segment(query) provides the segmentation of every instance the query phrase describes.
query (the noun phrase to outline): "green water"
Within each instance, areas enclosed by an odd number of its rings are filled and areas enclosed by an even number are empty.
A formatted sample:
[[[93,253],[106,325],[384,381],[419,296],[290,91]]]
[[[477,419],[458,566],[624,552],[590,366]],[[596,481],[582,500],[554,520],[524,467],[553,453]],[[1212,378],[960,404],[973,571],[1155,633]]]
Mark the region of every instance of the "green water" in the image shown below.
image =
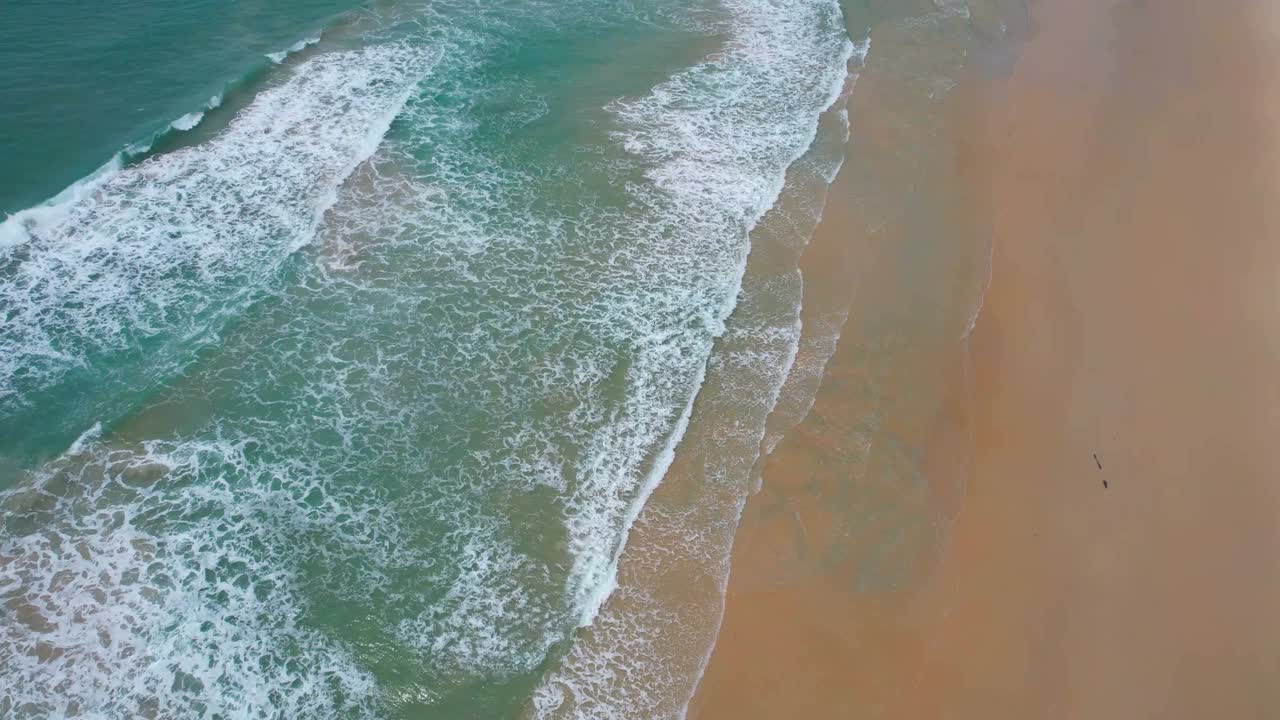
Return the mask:
[[[0,662],[0,717],[510,717],[528,705],[610,593],[628,526],[664,471],[741,287],[753,229],[783,191],[788,169],[802,155],[829,167],[837,151],[818,119],[837,99],[852,50],[839,7],[832,1],[457,2],[126,5],[107,14],[60,3],[22,9],[0,44],[0,136],[7,159],[0,204],[14,213],[0,228]],[[797,337],[762,325],[760,368],[778,364]],[[766,397],[778,380],[744,375],[742,393]],[[558,687],[589,693],[595,680],[575,668],[578,686],[560,676]],[[795,315],[794,298],[773,300],[781,318]]]
[[[4,171],[0,173],[0,213],[11,213],[43,201],[97,168],[115,153],[166,128],[170,122],[202,106],[210,98],[272,63],[264,56],[312,35],[358,4],[349,0],[290,0],[286,2],[203,0],[179,3],[145,0],[116,3],[87,3],[74,0],[50,0],[46,2],[6,4],[0,26],[0,157],[4,158]]]

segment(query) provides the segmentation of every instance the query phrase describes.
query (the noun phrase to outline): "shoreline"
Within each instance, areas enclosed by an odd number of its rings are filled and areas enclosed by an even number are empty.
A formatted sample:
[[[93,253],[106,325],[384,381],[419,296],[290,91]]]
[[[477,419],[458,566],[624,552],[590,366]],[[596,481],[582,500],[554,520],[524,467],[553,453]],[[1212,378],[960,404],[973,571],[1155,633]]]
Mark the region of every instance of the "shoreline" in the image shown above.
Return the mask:
[[[715,640],[733,537],[768,419],[795,358],[802,284],[798,264],[839,166],[846,127],[842,120],[848,85],[863,57],[859,46],[844,44],[823,109],[814,118],[811,138],[778,179],[777,196],[751,229],[751,251],[743,254],[741,280],[732,309],[726,308],[723,326],[668,452],[658,455],[655,467],[659,480],[639,502],[616,560],[615,582],[591,622],[581,625],[565,653],[544,676],[519,716],[531,718],[628,717],[682,717]]]
[[[951,430],[963,430],[966,418],[952,407],[966,373],[962,348],[988,280],[989,244],[955,175],[966,155],[945,137],[950,125],[970,122],[972,99],[949,88],[970,76],[961,64],[971,50],[1010,41],[981,35],[984,28],[1018,20],[990,6],[974,17],[909,14],[871,20],[872,54],[850,103],[851,133],[843,172],[833,185],[822,223],[803,260],[807,297],[852,291],[849,313],[810,412],[763,461],[761,491],[748,499],[734,547],[725,619],[715,652],[689,712],[691,718],[779,717],[789,713],[874,717],[875,695],[904,673],[899,662],[855,651],[870,633],[884,649],[902,630],[892,604],[925,582],[945,551],[947,530],[956,516],[966,477],[928,473],[927,464],[945,464],[965,446],[943,448]]]
[[[1033,32],[1008,74],[968,72],[952,95],[943,123],[951,160],[944,180],[972,237],[992,237],[991,280],[971,335],[955,335],[954,305],[928,305],[899,314],[874,304],[902,295],[918,260],[868,233],[866,201],[834,187],[819,233],[837,236],[858,253],[858,296],[813,410],[766,461],[761,494],[750,497],[735,544],[722,632],[688,716],[700,719],[772,717],[801,712],[857,717],[1266,717],[1280,711],[1280,694],[1269,681],[1280,637],[1269,611],[1280,599],[1280,577],[1266,562],[1280,542],[1280,484],[1267,480],[1278,469],[1275,362],[1280,353],[1268,299],[1278,252],[1267,245],[1280,226],[1268,199],[1280,189],[1280,87],[1265,72],[1280,60],[1280,13],[1261,0],[1239,0],[1211,9],[1190,1],[1041,0],[1031,6]],[[866,109],[854,122],[854,141],[885,130]]]

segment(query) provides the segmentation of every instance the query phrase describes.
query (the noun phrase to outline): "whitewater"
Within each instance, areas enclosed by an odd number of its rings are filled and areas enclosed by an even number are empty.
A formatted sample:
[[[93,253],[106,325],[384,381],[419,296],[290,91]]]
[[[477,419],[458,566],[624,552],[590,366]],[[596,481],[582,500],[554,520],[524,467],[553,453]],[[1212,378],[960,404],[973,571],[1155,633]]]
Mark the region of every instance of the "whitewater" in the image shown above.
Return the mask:
[[[12,214],[0,227],[0,657],[0,715],[18,717],[485,717],[578,712],[580,717],[633,716],[641,707],[591,690],[581,671],[584,632],[605,621],[629,531],[680,449],[703,382],[727,382],[713,350],[757,287],[746,269],[760,227],[794,246],[809,230],[762,220],[798,176],[812,189],[831,182],[839,156],[811,153],[855,54],[833,0],[727,0],[721,3],[457,2],[369,4],[268,53],[250,86],[167,120],[165,141],[126,153],[47,203]],[[775,316],[759,325],[770,373],[728,375],[764,387],[756,424],[773,406],[799,339],[797,282],[791,270]]]

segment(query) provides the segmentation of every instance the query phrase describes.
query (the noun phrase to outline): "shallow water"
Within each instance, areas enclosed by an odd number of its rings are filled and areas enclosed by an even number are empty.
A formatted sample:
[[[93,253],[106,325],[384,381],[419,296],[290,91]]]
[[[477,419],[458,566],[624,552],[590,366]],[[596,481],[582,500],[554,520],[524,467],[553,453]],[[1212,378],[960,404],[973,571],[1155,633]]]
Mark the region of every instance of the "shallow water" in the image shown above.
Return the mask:
[[[0,715],[139,717],[486,717],[514,715],[555,684],[578,629],[599,620],[630,525],[667,467],[704,378],[739,389],[754,424],[720,459],[745,479],[795,342],[799,295],[793,270],[744,276],[755,226],[760,248],[801,244],[815,221],[765,215],[799,177],[799,196],[819,196],[840,156],[818,121],[837,100],[853,48],[832,0],[595,3],[458,1],[371,3],[335,16],[328,5],[240,9],[273,15],[261,23],[211,4],[159,25],[105,24],[124,40],[82,52],[145,70],[163,48],[191,42],[191,83],[152,73],[159,98],[137,120],[109,110],[31,182],[8,178],[0,194],[14,209],[85,176],[49,203],[14,214],[0,228],[0,599]],[[58,124],[0,111],[0,122],[27,146],[58,143]],[[4,87],[30,82],[31,113],[59,114],[47,80],[7,70]],[[67,78],[58,100],[91,111],[77,82]],[[708,367],[716,338],[737,348]],[[117,103],[151,85],[122,82]],[[219,46],[247,22],[258,34]],[[734,305],[753,310],[727,326]]]

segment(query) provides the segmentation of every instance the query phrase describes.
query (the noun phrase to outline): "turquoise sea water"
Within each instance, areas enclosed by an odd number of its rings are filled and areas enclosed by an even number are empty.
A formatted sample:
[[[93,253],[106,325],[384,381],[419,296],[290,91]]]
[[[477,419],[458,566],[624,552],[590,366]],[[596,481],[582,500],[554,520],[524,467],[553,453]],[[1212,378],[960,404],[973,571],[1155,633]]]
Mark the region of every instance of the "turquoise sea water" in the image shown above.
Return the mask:
[[[146,139],[236,84],[250,79],[270,65],[267,55],[313,35],[357,4],[347,0],[291,0],[287,2],[200,0],[178,4],[159,0],[131,0],[119,3],[87,3],[76,0],[50,0],[46,2],[7,4],[0,25],[0,156],[5,159],[5,171],[0,174],[0,213],[12,213],[45,200],[97,168],[116,152]]]
[[[576,644],[611,592],[627,532],[684,434],[692,401],[706,379],[752,401],[743,416],[762,424],[798,343],[795,259],[779,249],[778,271],[745,273],[751,249],[794,247],[817,221],[813,201],[834,175],[846,126],[837,104],[857,51],[836,0],[447,1],[129,2],[104,7],[62,1],[6,9],[0,32],[0,206],[9,213],[0,234],[0,717],[227,718],[634,716],[605,697],[627,665],[611,660],[633,626],[609,616],[609,645]],[[726,467],[749,467],[760,442],[753,429],[744,442],[693,432],[695,442],[720,443]],[[717,337],[735,350],[709,366]],[[725,335],[735,305],[748,312]]]

